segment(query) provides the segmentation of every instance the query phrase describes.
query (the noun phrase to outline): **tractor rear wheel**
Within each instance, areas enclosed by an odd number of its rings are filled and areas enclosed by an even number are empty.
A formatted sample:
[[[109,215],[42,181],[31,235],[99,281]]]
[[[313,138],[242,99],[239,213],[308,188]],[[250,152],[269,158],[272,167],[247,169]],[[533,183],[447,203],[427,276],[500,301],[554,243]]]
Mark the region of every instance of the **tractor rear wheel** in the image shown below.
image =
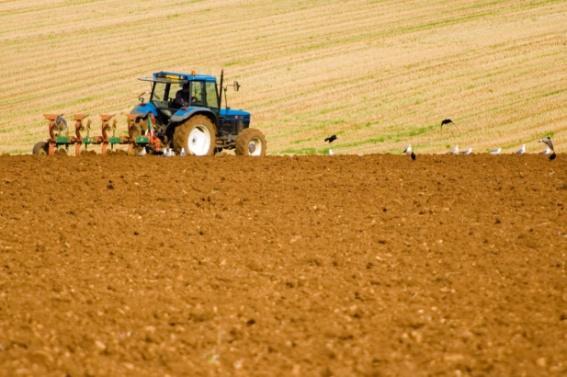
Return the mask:
[[[176,128],[174,132],[173,139],[174,148],[178,153],[184,148],[186,155],[201,156],[211,156],[214,154],[216,147],[216,128],[212,121],[207,117],[202,115],[197,115],[192,117],[184,123]]]
[[[35,144],[32,151],[33,155],[42,156],[44,156],[48,154],[48,143],[46,142],[39,142]]]
[[[252,128],[245,129],[237,136],[235,148],[235,152],[237,155],[250,156],[265,156],[266,154],[267,145],[266,138],[260,130]]]

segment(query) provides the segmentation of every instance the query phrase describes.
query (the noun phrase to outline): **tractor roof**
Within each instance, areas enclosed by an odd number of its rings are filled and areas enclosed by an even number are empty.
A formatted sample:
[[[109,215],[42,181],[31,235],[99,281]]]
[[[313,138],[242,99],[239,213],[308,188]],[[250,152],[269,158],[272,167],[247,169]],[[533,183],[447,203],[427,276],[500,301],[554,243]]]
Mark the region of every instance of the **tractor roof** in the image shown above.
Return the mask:
[[[153,73],[153,79],[162,79],[176,81],[203,81],[216,82],[215,76],[195,74],[193,71],[191,74],[186,73],[176,72],[161,71]]]

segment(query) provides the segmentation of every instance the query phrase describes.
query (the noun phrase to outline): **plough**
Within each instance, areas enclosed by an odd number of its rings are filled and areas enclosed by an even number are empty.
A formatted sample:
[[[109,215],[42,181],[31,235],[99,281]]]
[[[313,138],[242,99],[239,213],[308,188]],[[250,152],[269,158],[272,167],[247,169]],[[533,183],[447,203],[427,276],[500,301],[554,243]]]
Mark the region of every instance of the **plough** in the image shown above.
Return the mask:
[[[100,145],[100,154],[106,154],[114,149],[115,145],[127,145],[129,154],[142,153],[147,147],[154,153],[160,153],[161,147],[161,141],[155,134],[156,119],[150,113],[145,117],[135,114],[127,114],[127,136],[117,136],[117,121],[114,114],[100,114],[101,128],[101,135],[95,136],[90,135],[92,123],[87,114],[78,113],[73,115],[75,133],[72,137],[63,114],[43,114],[48,123],[49,140],[36,143],[33,149],[33,155],[54,155],[60,152],[66,154],[70,146],[74,146],[75,156],[79,156],[83,149],[87,152],[90,145]]]

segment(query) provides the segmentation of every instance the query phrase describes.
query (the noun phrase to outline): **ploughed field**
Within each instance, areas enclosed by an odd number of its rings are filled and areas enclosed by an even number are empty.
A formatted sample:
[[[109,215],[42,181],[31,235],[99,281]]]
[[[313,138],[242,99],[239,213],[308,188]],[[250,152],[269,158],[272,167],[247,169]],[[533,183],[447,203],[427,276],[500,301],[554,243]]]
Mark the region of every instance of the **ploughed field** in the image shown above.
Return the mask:
[[[367,156],[238,158],[231,156],[204,159],[112,156],[56,157],[0,157],[0,375],[84,375],[181,376],[185,375],[412,376],[550,376],[567,374],[567,211],[567,162],[562,154],[552,163],[542,156],[419,156],[415,163],[403,156]]]
[[[218,75],[223,67],[227,84],[237,80],[243,85],[238,93],[228,90],[228,104],[233,108],[244,108],[252,113],[252,127],[260,128],[270,142],[269,154],[326,154],[325,137],[335,133],[340,138],[332,147],[337,154],[395,153],[401,144],[411,144],[420,151],[431,153],[447,152],[452,144],[482,152],[498,146],[511,153],[525,143],[530,153],[541,150],[536,141],[550,134],[558,145],[567,144],[567,74],[567,2],[563,0],[382,0],[378,1],[358,0],[234,0],[192,1],[164,0],[140,1],[0,0],[0,115],[0,153],[29,154],[34,144],[48,137],[44,113],[64,113],[69,121],[75,113],[88,113],[93,123],[91,136],[100,135],[99,114],[117,114],[119,136],[127,130],[125,115],[137,104],[138,94],[151,89],[148,83],[136,80],[157,71],[179,71]],[[456,126],[440,133],[440,121],[449,116]]]

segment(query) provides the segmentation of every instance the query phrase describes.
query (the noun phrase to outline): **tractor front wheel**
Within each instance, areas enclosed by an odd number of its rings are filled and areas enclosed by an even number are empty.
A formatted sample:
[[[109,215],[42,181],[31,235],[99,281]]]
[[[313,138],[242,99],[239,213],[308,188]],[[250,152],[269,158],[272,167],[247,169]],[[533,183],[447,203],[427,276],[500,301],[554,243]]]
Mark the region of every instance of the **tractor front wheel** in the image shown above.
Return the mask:
[[[174,132],[173,139],[174,148],[178,153],[184,148],[186,155],[201,156],[211,156],[214,154],[216,147],[216,128],[212,121],[207,117],[202,115],[195,115],[181,125],[176,128]]]
[[[266,138],[260,130],[252,128],[245,129],[237,136],[235,148],[235,152],[237,155],[250,156],[265,156],[266,154],[267,145]]]
[[[48,143],[46,142],[39,142],[35,144],[32,151],[33,155],[40,156],[44,156],[48,154]]]

